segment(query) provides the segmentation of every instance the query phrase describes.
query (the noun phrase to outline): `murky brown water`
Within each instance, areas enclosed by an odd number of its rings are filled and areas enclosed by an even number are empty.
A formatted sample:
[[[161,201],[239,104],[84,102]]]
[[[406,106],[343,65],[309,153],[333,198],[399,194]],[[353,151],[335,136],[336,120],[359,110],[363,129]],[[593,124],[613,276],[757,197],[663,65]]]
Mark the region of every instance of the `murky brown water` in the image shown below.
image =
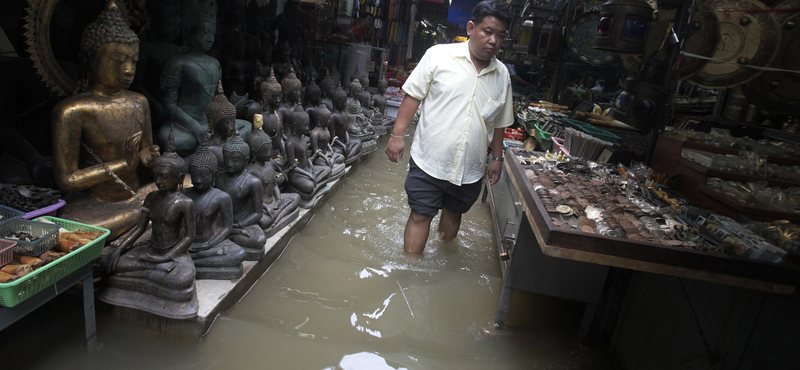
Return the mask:
[[[579,304],[536,295],[515,294],[509,320],[511,329],[499,332],[491,327],[503,283],[496,252],[489,204],[477,203],[464,217],[459,238],[445,243],[433,232],[423,257],[409,257],[402,253],[402,234],[408,211],[403,185],[408,157],[401,166],[390,163],[382,152],[386,143],[383,137],[377,150],[350,176],[342,189],[318,212],[304,230],[293,239],[283,254],[236,307],[221,315],[208,334],[200,340],[171,338],[98,313],[98,333],[102,347],[97,351],[87,351],[82,343],[83,321],[79,297],[67,295],[0,333],[0,344],[14,342],[0,350],[0,367],[13,363],[15,368],[60,369],[395,369],[599,369],[611,368],[602,352],[579,343],[576,333],[582,311]]]

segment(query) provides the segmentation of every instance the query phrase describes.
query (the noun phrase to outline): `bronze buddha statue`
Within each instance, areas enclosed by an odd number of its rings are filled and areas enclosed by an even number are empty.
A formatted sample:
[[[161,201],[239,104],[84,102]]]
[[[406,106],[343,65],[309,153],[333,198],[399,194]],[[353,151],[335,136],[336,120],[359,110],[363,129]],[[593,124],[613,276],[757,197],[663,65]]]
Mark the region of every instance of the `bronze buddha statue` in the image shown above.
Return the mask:
[[[99,295],[99,299],[110,304],[142,310],[158,315],[176,319],[184,319],[196,316],[198,307],[195,285],[195,267],[188,251],[195,237],[196,221],[194,202],[180,191],[184,161],[172,149],[170,140],[164,155],[155,160],[153,170],[158,190],[150,193],[145,198],[137,225],[121,237],[110,243],[100,260],[105,272],[109,274],[107,286]],[[152,233],[150,239],[140,242],[136,242],[145,232],[152,221]]]
[[[334,110],[331,116],[331,120],[330,127],[332,128],[335,139],[333,141],[333,147],[335,151],[345,156],[345,163],[349,165],[361,156],[362,142],[351,137],[348,131],[348,126],[349,114],[345,111],[347,98],[343,89],[339,86],[334,90],[332,98]]]
[[[135,225],[139,217],[141,201],[155,186],[142,186],[143,165],[148,168],[159,155],[158,147],[153,145],[149,104],[144,95],[126,90],[132,84],[139,53],[137,36],[128,26],[116,5],[111,0],[98,18],[84,30],[81,42],[81,54],[88,63],[89,77],[87,90],[63,100],[54,109],[52,115],[53,150],[53,170],[55,182],[60,189],[69,193],[66,199],[68,204],[59,211],[60,217],[110,229],[110,241]]]
[[[225,171],[217,173],[215,186],[219,189],[228,193],[233,203],[233,227],[234,231],[228,239],[243,247],[246,253],[245,260],[252,261],[262,259],[266,252],[265,248],[266,236],[258,224],[263,212],[263,185],[257,177],[245,170],[250,154],[250,148],[236,132],[223,147]]]
[[[273,71],[270,71],[269,77],[259,87],[262,99],[262,105],[264,109],[262,113],[263,124],[262,129],[271,139],[271,161],[275,167],[276,172],[280,173],[288,167],[285,150],[285,140],[283,132],[283,124],[282,119],[277,111],[282,100],[282,88],[275,77]],[[286,178],[280,177],[279,184],[283,183]]]
[[[285,123],[287,120],[287,116],[293,113],[297,109],[303,109],[300,103],[302,87],[301,80],[297,78],[292,69],[288,74],[281,82],[281,86],[283,95],[284,102],[280,104],[277,110],[279,115]],[[283,134],[288,138],[292,136],[290,130],[292,126],[284,124],[283,127],[284,129]]]
[[[211,131],[212,136],[209,140],[208,146],[211,153],[217,158],[218,164],[218,168],[224,168],[223,155],[222,149],[224,145],[233,135],[236,129],[236,110],[233,104],[226,99],[220,83],[217,93],[211,103],[206,107],[205,112]]]
[[[262,125],[261,115],[255,115],[254,130],[247,142],[250,149],[252,159],[245,169],[259,179],[263,185],[263,214],[258,223],[268,238],[299,216],[298,204],[300,200],[300,195],[295,193],[286,193],[279,191],[278,176],[284,177],[286,174],[277,174],[274,167],[270,162],[271,146],[272,142],[268,135],[261,129]]]
[[[288,115],[286,125],[292,126],[293,136],[288,139],[286,144],[287,158],[288,162],[297,164],[288,173],[287,191],[300,194],[301,200],[300,207],[308,209],[312,207],[318,196],[323,194],[328,191],[326,185],[331,171],[331,167],[313,165],[308,153],[308,147],[306,133],[308,132],[309,122],[308,114],[303,111],[296,111]]]
[[[343,155],[334,151],[331,145],[332,138],[330,127],[330,121],[331,113],[325,105],[321,103],[321,89],[312,80],[306,89],[307,100],[309,106],[306,110],[309,116],[311,129],[309,133],[311,152],[315,154],[313,161],[313,165],[327,166],[331,168],[331,173],[328,180],[334,180],[339,178],[344,174],[345,166],[345,159]]]
[[[188,167],[193,187],[184,189],[183,193],[194,201],[196,213],[196,235],[188,250],[196,268],[196,279],[237,279],[243,275],[243,261],[245,257],[245,252],[243,248],[227,238],[233,233],[233,205],[230,196],[225,192],[213,187],[214,178],[218,168],[217,160],[205,143],[200,145],[192,157]]]

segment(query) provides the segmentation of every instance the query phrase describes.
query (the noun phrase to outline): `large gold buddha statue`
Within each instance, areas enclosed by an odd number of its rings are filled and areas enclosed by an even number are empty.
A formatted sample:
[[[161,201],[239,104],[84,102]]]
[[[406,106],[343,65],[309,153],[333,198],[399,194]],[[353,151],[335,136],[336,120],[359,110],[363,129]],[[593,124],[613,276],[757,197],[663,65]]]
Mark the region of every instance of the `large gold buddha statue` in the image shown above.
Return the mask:
[[[155,189],[152,185],[143,187],[140,177],[141,164],[149,168],[158,155],[158,147],[153,146],[149,104],[143,95],[126,90],[132,84],[139,52],[137,36],[130,28],[113,1],[109,1],[104,11],[84,31],[81,42],[81,54],[88,63],[88,89],[61,102],[55,107],[52,116],[54,176],[57,186],[68,193],[66,206],[61,209],[59,216],[65,218],[110,229],[109,239],[114,239],[137,223],[141,202],[147,193]]]

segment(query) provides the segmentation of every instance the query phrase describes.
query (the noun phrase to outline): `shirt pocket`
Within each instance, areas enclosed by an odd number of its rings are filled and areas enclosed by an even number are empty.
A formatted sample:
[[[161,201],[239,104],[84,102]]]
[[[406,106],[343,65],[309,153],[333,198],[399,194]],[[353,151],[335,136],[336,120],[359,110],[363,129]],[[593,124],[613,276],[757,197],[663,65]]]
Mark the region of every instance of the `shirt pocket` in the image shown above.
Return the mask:
[[[494,120],[500,112],[503,104],[501,102],[497,101],[490,97],[488,97],[487,101],[483,105],[480,110],[481,115],[486,123]]]

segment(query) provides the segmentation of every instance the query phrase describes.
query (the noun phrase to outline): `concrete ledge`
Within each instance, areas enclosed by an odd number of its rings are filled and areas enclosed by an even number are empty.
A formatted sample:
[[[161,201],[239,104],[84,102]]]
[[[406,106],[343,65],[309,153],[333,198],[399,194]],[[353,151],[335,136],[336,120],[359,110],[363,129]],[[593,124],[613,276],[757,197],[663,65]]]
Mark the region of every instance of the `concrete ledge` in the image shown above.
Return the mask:
[[[345,170],[345,175],[330,183],[330,190],[318,199],[310,209],[301,209],[298,218],[271,237],[265,243],[267,250],[265,257],[259,261],[244,261],[244,274],[241,278],[233,280],[197,280],[196,285],[199,307],[198,314],[195,318],[183,320],[171,319],[134,309],[110,305],[97,300],[97,308],[120,319],[129,320],[166,334],[193,337],[202,337],[211,327],[219,314],[228,309],[241,300],[244,296],[266,271],[283,252],[291,239],[310,221],[314,213],[343,186],[348,175],[354,171],[363,160],[362,156]]]

